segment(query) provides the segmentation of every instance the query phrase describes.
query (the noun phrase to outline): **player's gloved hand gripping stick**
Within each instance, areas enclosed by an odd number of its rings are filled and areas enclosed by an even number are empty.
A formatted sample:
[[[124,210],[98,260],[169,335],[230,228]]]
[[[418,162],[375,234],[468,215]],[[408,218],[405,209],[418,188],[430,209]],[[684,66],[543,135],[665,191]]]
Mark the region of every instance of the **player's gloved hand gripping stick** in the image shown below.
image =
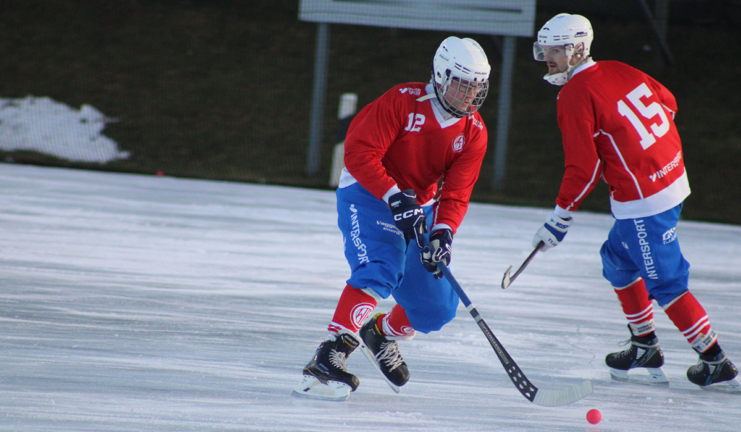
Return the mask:
[[[444,262],[437,262],[437,266],[452,286],[459,297],[486,337],[514,385],[526,399],[538,405],[551,407],[567,405],[582,399],[593,392],[593,386],[590,380],[586,380],[575,386],[558,390],[540,389],[532,384],[527,378],[497,339],[473,305]],[[428,248],[429,242],[425,237],[421,238]]]
[[[448,229],[441,229],[433,232],[430,236],[430,246],[425,246],[420,254],[420,258],[424,267],[427,271],[432,272],[435,279],[440,279],[444,276],[442,272],[437,266],[437,262],[443,262],[446,266],[449,265],[452,258],[452,245],[453,237],[452,230]]]
[[[417,202],[417,195],[413,189],[408,189],[390,196],[388,203],[390,209],[396,226],[404,235],[407,245],[410,240],[414,239],[420,249],[423,247],[422,239],[427,231],[427,223],[425,213],[421,206]]]
[[[573,222],[573,217],[563,218],[559,217],[554,211],[546,220],[543,226],[541,226],[534,236],[532,242],[532,246],[535,247],[541,242],[543,243],[542,250],[544,252],[553,247],[556,247],[564,238]]]

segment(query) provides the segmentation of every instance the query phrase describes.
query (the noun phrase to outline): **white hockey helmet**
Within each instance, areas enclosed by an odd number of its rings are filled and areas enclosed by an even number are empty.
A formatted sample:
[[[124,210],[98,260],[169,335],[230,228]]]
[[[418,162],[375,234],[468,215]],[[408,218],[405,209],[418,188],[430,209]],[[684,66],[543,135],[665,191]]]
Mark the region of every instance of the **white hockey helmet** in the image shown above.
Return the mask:
[[[432,82],[438,101],[447,112],[459,118],[473,114],[481,107],[488,93],[489,77],[491,69],[484,51],[477,42],[469,38],[462,39],[452,36],[445,39],[436,51],[432,64]]]
[[[590,47],[594,37],[592,26],[588,19],[580,15],[574,15],[562,13],[557,15],[544,24],[538,33],[537,40],[533,45],[533,54],[536,61],[545,61],[545,48],[557,46],[563,47],[569,62],[576,52],[582,62],[590,56]],[[543,76],[549,83],[560,86],[566,84],[575,65],[570,65],[565,72]],[[582,44],[582,50],[577,52],[578,44]]]

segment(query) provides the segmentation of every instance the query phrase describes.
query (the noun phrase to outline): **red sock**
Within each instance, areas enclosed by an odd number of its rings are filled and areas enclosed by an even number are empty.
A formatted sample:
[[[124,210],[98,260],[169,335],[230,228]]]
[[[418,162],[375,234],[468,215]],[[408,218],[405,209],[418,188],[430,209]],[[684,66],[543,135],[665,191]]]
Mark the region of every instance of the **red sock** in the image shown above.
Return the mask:
[[[337,306],[331,323],[329,324],[328,329],[331,333],[335,333],[342,329],[348,329],[356,333],[376,307],[377,302],[375,298],[363,291],[354,287],[347,285],[342,293]]]
[[[695,350],[701,353],[705,352],[717,341],[717,337],[710,325],[708,317],[703,307],[689,291],[682,295],[667,305],[664,309],[668,316]]]
[[[625,315],[635,336],[644,336],[656,330],[653,319],[653,307],[647,291],[643,279],[639,279],[632,284],[622,288],[614,288],[620,302]]]
[[[389,313],[379,317],[380,325],[379,331],[386,336],[397,337],[408,339],[411,339],[416,333],[412,327],[404,310],[400,305],[396,304]]]

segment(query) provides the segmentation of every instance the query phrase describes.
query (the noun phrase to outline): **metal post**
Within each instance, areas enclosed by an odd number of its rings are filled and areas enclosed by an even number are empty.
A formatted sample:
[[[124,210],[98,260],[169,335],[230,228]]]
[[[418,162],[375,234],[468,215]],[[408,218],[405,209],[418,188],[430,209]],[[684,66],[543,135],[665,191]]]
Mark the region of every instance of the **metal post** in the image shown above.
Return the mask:
[[[663,37],[651,12],[645,0],[639,0],[641,7],[648,22],[651,31],[658,45],[665,60],[669,66],[673,66],[675,64],[673,56],[664,37]]]
[[[656,0],[654,12],[654,16],[656,23],[657,31],[662,40],[666,41],[666,35],[668,26],[669,0]],[[662,70],[665,64],[662,52],[657,49],[655,56],[655,64],[658,70]]]
[[[330,23],[320,22],[318,24],[315,54],[315,65],[311,116],[310,121],[310,128],[309,145],[306,171],[307,175],[312,176],[319,171],[321,151],[321,142],[323,131],[323,125],[325,98],[329,57],[330,31]]]
[[[505,175],[508,133],[510,120],[511,106],[511,97],[512,77],[514,68],[516,45],[516,38],[513,36],[505,36],[502,57],[502,63],[500,81],[500,88],[498,109],[497,128],[495,150],[494,169],[492,186],[493,190],[498,191],[503,188],[503,182]]]

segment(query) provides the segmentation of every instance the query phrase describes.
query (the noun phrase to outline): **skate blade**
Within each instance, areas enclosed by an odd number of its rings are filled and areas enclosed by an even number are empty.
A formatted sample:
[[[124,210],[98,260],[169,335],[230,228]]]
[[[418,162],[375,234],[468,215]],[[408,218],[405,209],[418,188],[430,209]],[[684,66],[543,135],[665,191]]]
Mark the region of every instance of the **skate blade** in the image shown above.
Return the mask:
[[[643,369],[648,373],[645,375],[638,373],[627,373],[630,371],[621,370],[610,368],[610,374],[613,380],[636,383],[648,385],[668,385],[669,381],[662,368],[637,368],[632,370]]]
[[[293,389],[292,395],[298,397],[322,400],[331,401],[343,401],[347,400],[351,391],[351,387],[347,384],[336,381],[327,381],[326,385],[313,376],[305,375],[301,383]]]
[[[366,343],[361,342],[360,347],[361,350],[365,356],[381,375],[386,382],[392,390],[396,393],[400,393],[401,388],[390,381],[388,379],[383,372],[377,360],[370,349],[364,344]]]
[[[705,391],[715,392],[730,393],[741,393],[741,382],[736,377],[735,379],[728,381],[712,384],[708,386],[701,386],[700,388]]]

